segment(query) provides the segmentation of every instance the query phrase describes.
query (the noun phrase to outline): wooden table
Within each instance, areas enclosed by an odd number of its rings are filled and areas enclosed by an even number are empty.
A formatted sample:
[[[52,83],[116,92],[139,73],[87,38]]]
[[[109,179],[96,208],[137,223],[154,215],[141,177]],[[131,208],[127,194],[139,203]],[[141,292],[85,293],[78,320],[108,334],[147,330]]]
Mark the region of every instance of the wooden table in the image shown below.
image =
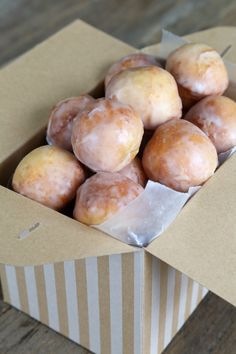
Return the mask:
[[[112,0],[96,0],[92,1],[84,0],[0,0],[0,64],[4,64],[29,49],[73,20],[79,17],[91,24],[135,46],[140,47],[154,43],[160,38],[160,29],[165,28],[178,34],[182,35],[217,25],[236,25],[236,0],[122,0],[118,1]],[[164,354],[236,354],[236,310],[230,305],[213,294],[209,294],[204,300],[166,350]],[[22,313],[3,303],[0,293],[0,354],[21,354],[66,354],[85,354],[89,352]]]

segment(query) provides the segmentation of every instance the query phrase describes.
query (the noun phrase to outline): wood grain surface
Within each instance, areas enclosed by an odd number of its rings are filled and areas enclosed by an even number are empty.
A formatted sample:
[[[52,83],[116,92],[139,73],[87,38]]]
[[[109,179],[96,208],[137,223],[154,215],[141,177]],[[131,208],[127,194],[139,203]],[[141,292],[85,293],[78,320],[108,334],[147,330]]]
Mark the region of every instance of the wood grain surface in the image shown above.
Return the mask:
[[[0,66],[23,53],[78,17],[99,28],[135,46],[140,47],[154,43],[160,38],[160,32],[163,27],[180,35],[190,33],[213,26],[226,25],[236,25],[236,4],[235,0],[111,0],[0,0]],[[236,354],[236,309],[213,294],[209,294],[203,301],[165,351],[164,354]],[[89,352],[22,313],[3,303],[0,293],[0,354],[7,354],[85,354]]]

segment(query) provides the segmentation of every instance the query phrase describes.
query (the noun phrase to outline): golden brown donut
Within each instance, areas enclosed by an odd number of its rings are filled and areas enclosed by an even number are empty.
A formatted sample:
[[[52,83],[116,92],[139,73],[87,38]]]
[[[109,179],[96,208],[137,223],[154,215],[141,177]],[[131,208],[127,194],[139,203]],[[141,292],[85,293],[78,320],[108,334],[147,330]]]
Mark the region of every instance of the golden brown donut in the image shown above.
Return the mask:
[[[166,68],[174,77],[177,82],[184,109],[185,108],[189,108],[200,99],[210,95],[222,95],[228,86],[229,81],[227,71],[221,56],[212,48],[204,44],[191,44],[186,44],[173,51],[168,57],[166,63]]]
[[[137,156],[135,159],[134,159],[126,166],[121,170],[118,172],[125,176],[144,187],[145,187],[147,180],[147,178],[143,169],[141,161]]]
[[[224,96],[208,96],[200,101],[190,109],[184,118],[197,126],[209,137],[216,148],[218,153],[224,152],[236,145],[236,102]]]
[[[216,149],[207,136],[197,127],[191,123],[182,119],[180,120],[175,120],[165,123],[158,128],[145,148],[142,161],[145,173],[152,180],[163,184],[175,190],[182,192],[187,192],[190,187],[200,185],[206,181],[214,172],[217,166],[218,160]]]
[[[68,98],[57,103],[50,114],[48,123],[47,132],[47,142],[51,145],[56,145],[60,147],[70,151],[72,150],[71,141],[71,137],[73,121],[78,114],[84,110],[89,108],[89,106],[94,100],[91,96],[87,95],[83,95],[76,97]]]
[[[85,183],[78,189],[74,211],[74,218],[83,223],[89,225],[97,225],[102,223],[128,204],[138,196],[143,190],[141,186],[130,179],[118,173],[99,172],[85,181]]]
[[[91,111],[81,113],[79,118],[75,118],[72,133],[72,142],[73,150],[77,158],[84,164],[94,171],[104,171],[113,172],[118,171],[128,164],[135,157],[139,150],[143,134],[143,124],[138,114],[129,106],[121,103],[115,100],[103,99],[98,99],[92,106]]]
[[[108,71],[105,78],[105,86],[106,88],[109,82],[112,78],[114,76],[118,73],[122,71],[130,68],[148,66],[153,65],[160,66],[157,60],[154,56],[142,53],[133,53],[122,58],[111,66]]]
[[[180,118],[182,113],[182,104],[178,92],[177,85],[172,75],[165,70],[156,66],[146,66],[148,67],[143,67],[128,69],[119,73],[112,78],[107,87],[106,92],[106,97],[111,98],[115,98],[121,102],[132,106],[141,117],[144,125],[145,129],[154,129],[159,125],[168,120]]]
[[[55,146],[46,145],[35,149],[25,156],[18,165],[13,176],[12,186],[15,191],[25,196],[53,209],[58,210],[62,208],[75,197],[76,191],[85,178],[85,174],[82,166],[76,159],[72,153]]]

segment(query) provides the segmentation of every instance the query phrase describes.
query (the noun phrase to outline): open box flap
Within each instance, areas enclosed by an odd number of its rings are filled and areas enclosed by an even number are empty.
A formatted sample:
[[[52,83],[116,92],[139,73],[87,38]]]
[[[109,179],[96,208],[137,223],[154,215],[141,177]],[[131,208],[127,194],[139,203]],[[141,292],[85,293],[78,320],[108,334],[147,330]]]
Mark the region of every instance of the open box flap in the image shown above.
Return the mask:
[[[156,239],[147,247],[147,251],[159,258],[203,285],[232,304],[236,305],[236,203],[236,154],[224,163],[224,164],[216,173],[185,206],[179,215],[169,228],[160,237]]]
[[[14,61],[0,71],[0,115],[1,119],[0,138],[1,145],[0,154],[0,164],[41,129],[46,125],[50,110],[57,101],[67,97],[74,96],[91,91],[103,79],[108,68],[112,63],[122,56],[134,51],[132,47],[78,20]]]
[[[129,246],[99,231],[78,223],[78,222],[42,205],[0,186],[1,205],[0,212],[0,263],[22,266],[23,265],[35,265],[47,263],[53,263],[67,260],[71,260],[94,256],[99,256],[124,253],[132,252],[141,250],[134,247]]]

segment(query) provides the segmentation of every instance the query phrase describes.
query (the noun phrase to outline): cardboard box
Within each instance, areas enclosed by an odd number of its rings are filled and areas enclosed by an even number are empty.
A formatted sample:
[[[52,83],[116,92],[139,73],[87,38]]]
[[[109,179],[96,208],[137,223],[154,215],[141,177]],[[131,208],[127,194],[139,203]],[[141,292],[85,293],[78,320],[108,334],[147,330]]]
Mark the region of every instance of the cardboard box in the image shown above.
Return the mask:
[[[168,230],[144,249],[129,246],[97,230],[85,226],[70,218],[26,198],[6,188],[17,163],[30,150],[43,143],[48,114],[51,107],[60,99],[91,91],[97,91],[108,67],[118,58],[134,51],[135,49],[95,29],[81,21],[77,21],[1,70],[0,75],[0,184],[0,223],[0,247],[1,279],[5,301],[94,352],[104,354],[150,354],[160,353],[170,341],[209,289],[233,304],[236,305],[236,284],[235,280],[236,258],[235,216],[236,204],[236,154],[229,159],[188,203]],[[221,51],[236,40],[236,28],[222,27],[193,34],[187,38],[209,44]],[[143,49],[148,53],[158,54],[158,45]],[[236,57],[236,48],[232,47],[227,56],[233,62]]]

